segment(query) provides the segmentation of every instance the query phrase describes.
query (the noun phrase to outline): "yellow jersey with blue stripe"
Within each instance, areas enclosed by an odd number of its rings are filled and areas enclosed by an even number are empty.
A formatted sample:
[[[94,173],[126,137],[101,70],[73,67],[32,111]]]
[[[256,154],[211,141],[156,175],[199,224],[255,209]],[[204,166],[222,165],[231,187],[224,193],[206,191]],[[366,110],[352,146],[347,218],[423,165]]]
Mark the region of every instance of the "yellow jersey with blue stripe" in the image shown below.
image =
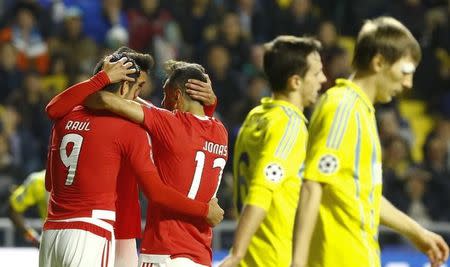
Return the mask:
[[[263,98],[260,105],[250,111],[239,132],[235,146],[233,163],[234,183],[234,201],[239,213],[244,205],[253,205],[266,210],[266,216],[252,238],[246,254],[239,266],[289,266],[291,260],[292,234],[295,215],[300,189],[302,168],[305,156],[308,135],[306,125],[307,121],[302,112],[295,106],[289,102],[267,98]]]
[[[321,98],[312,116],[309,132],[311,136],[308,145],[304,178],[310,180],[319,182],[323,184],[323,193],[319,211],[318,221],[315,227],[312,239],[308,267],[353,266],[357,267],[361,266],[374,267],[380,266],[380,255],[378,243],[378,230],[382,187],[381,160],[381,148],[375,118],[375,111],[373,105],[365,93],[355,84],[348,80],[338,78],[336,86],[328,90]]]
[[[41,219],[43,220],[46,218],[47,214],[48,194],[45,188],[45,170],[42,171],[31,173],[24,182],[24,183],[17,188],[11,195],[9,200],[12,208],[18,213],[22,213],[30,207],[33,206],[37,206]]]

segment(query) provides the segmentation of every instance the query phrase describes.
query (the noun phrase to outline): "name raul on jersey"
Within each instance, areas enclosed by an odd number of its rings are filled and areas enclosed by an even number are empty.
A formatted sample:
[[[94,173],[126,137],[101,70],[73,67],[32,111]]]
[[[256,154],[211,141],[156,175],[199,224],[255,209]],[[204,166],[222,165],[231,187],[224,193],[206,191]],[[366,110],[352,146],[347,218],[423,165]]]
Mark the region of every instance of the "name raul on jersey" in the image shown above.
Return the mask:
[[[227,155],[227,146],[225,145],[220,145],[212,142],[206,141],[205,142],[203,149],[205,151],[216,154],[222,156],[226,157]]]
[[[67,130],[73,130],[84,131],[88,131],[91,129],[89,128],[90,122],[88,121],[73,121],[69,120],[66,125],[65,128]]]

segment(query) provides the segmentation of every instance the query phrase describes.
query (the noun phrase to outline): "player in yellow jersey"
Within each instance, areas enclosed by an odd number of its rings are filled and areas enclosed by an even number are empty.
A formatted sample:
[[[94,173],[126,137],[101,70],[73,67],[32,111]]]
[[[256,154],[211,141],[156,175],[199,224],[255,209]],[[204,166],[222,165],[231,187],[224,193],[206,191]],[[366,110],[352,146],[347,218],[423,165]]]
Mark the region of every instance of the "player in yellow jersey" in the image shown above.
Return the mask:
[[[320,44],[316,39],[290,36],[281,36],[265,45],[264,60],[264,70],[271,86],[272,97],[263,98],[260,105],[250,111],[239,132],[235,147],[233,164],[235,204],[240,214],[239,222],[235,233],[233,246],[229,255],[223,263],[221,267],[238,266],[253,266],[278,267],[288,266],[291,260],[292,234],[295,212],[299,196],[302,171],[308,136],[306,125],[307,121],[303,114],[303,109],[316,102],[321,85],[326,79],[323,73],[321,59],[319,54]]]
[[[47,214],[47,209],[48,195],[45,189],[45,170],[31,173],[24,182],[24,183],[15,189],[10,196],[8,213],[11,220],[15,226],[24,236],[27,240],[31,242],[34,246],[39,247],[39,235],[33,228],[26,226],[22,214],[24,212],[29,208],[33,206],[37,207],[41,219],[44,220]]]
[[[328,90],[321,98],[312,116],[309,131],[310,137],[305,165],[304,181],[301,191],[294,232],[293,266],[324,267],[336,266],[357,267],[380,267],[380,252],[378,244],[378,227],[380,223],[391,228],[409,239],[417,248],[428,256],[433,266],[438,266],[447,259],[449,249],[442,237],[427,230],[390,204],[382,195],[381,148],[376,126],[374,103],[387,103],[404,89],[412,88],[413,73],[421,57],[419,45],[407,28],[395,19],[387,17],[381,17],[366,22],[358,35],[353,62],[355,72],[350,79],[338,79],[336,86]]]

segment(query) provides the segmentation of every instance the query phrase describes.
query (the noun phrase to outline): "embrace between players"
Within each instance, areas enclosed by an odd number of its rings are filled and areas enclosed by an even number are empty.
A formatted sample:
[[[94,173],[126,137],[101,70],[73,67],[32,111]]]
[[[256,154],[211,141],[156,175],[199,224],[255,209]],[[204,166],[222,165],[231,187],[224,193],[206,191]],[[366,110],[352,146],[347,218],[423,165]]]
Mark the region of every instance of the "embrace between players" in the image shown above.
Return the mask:
[[[223,211],[218,205],[215,197],[228,154],[206,149],[208,143],[227,148],[227,132],[222,123],[211,117],[217,104],[204,70],[200,65],[173,61],[167,63],[167,79],[164,86],[164,99],[162,104],[167,110],[158,108],[137,98],[141,89],[148,80],[148,73],[153,63],[151,56],[139,53],[124,47],[99,62],[90,80],[74,85],[52,99],[45,111],[54,122],[50,144],[45,182],[46,188],[50,193],[48,215],[44,225],[40,250],[40,266],[137,266],[138,262],[135,239],[141,236],[138,186],[149,200],[147,217],[139,259],[139,266],[207,266],[211,264],[211,227],[223,220]],[[187,82],[192,87],[202,87],[198,94],[189,96],[186,87]]]
[[[427,230],[394,207],[381,194],[381,148],[376,127],[374,104],[388,102],[403,90],[411,88],[413,75],[421,57],[420,47],[407,28],[393,18],[381,17],[366,22],[358,35],[353,62],[355,73],[348,79],[341,79],[319,99],[307,129],[303,109],[314,104],[325,78],[320,57],[320,43],[315,39],[281,35],[265,45],[264,71],[271,86],[272,96],[261,99],[261,105],[251,111],[241,127],[234,150],[233,163],[235,204],[240,216],[232,249],[220,266],[311,266],[381,266],[378,242],[378,227],[380,222],[408,238],[417,248],[428,256],[433,266],[438,266],[448,259],[448,246],[440,236]],[[54,121],[46,177],[46,188],[51,192],[48,217],[45,223],[40,252],[40,266],[112,266],[114,256],[116,266],[174,266],[211,266],[211,227],[220,222],[224,213],[214,199],[227,158],[227,133],[223,125],[211,116],[217,102],[203,68],[197,64],[170,61],[168,65],[162,106],[168,110],[157,108],[137,97],[151,64],[151,57],[123,48],[101,62],[91,80],[73,86],[54,98],[47,107],[47,112]],[[149,200],[146,224],[138,260],[134,238],[140,237],[138,192],[137,184]]]

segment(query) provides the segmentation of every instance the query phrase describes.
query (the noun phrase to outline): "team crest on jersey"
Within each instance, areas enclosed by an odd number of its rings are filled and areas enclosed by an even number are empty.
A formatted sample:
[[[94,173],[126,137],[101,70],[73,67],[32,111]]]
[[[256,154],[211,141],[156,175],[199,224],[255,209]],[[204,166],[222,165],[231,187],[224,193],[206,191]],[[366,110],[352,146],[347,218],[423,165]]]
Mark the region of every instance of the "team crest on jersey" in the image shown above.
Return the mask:
[[[271,163],[265,167],[264,172],[267,180],[268,180],[272,182],[280,182],[284,176],[284,171],[282,167],[278,164],[275,163]]]
[[[323,156],[322,156],[319,161],[318,167],[319,167],[320,172],[327,175],[332,174],[336,172],[339,166],[339,162],[337,157],[333,155],[328,154]]]

